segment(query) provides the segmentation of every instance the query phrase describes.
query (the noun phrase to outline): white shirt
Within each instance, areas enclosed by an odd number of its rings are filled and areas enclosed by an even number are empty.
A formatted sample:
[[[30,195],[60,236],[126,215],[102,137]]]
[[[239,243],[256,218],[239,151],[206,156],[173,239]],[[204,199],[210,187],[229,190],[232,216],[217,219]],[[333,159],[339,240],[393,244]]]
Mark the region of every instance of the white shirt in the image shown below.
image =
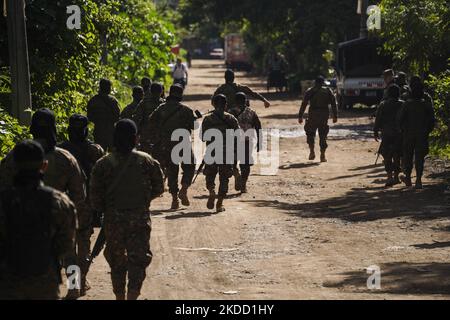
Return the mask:
[[[176,79],[184,79],[186,74],[187,74],[188,69],[186,65],[183,63],[179,66],[176,64],[174,67],[173,74],[173,78]]]

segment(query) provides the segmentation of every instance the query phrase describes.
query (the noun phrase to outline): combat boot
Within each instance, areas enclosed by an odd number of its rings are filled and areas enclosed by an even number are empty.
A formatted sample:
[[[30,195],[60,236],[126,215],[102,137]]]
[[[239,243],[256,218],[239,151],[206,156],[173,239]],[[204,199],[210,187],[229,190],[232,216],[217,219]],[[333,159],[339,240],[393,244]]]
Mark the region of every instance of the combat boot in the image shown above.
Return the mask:
[[[171,210],[176,210],[180,208],[180,204],[178,199],[178,195],[173,193],[172,198]]]
[[[309,160],[315,160],[316,156],[315,153],[314,146],[310,146],[310,149]]]
[[[394,185],[394,179],[392,175],[393,174],[388,174],[388,178],[386,182],[385,187],[390,188],[388,187],[393,187]]]
[[[238,169],[236,167],[234,170],[233,168],[233,173],[235,180],[235,190],[237,191],[241,191],[242,187],[242,177]]]
[[[326,153],[326,151],[325,150],[321,150],[321,154],[320,159],[321,162],[327,162]]]
[[[220,196],[219,196],[218,200],[216,204],[216,211],[217,213],[224,212],[225,210],[224,205],[223,207],[223,202],[224,198]]]
[[[116,300],[119,301],[124,301],[125,299],[125,293],[115,293]]]
[[[186,206],[190,206],[190,202],[187,194],[188,190],[188,186],[185,185],[184,184],[179,192],[178,196],[181,201],[182,205]]]
[[[408,187],[412,187],[412,183],[411,176],[408,176],[406,175],[401,177],[401,181]]]
[[[69,289],[64,299],[65,300],[76,300],[81,297],[80,293],[80,290],[76,289]]]
[[[216,195],[214,190],[210,190],[209,193],[210,191],[207,203],[207,208],[211,210],[215,208],[214,207]]]
[[[131,291],[127,292],[127,300],[137,300],[140,295],[140,293],[134,292],[129,292]]]
[[[393,180],[393,184],[396,185],[400,184],[401,180],[400,182],[399,173],[397,172],[395,172]]]
[[[241,192],[242,194],[247,193],[248,193],[247,186],[247,180],[243,180],[242,183]]]
[[[423,186],[422,181],[419,177],[418,179],[417,177],[415,185],[415,189],[419,190],[423,189]]]

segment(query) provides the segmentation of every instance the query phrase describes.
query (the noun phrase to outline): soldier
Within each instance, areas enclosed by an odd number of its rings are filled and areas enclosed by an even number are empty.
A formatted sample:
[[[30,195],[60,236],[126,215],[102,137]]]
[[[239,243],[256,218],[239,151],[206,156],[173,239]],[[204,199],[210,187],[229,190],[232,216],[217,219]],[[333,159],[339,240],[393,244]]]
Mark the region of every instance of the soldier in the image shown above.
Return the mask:
[[[258,116],[254,110],[247,106],[247,96],[242,92],[237,92],[235,99],[236,107],[229,110],[229,113],[233,115],[238,120],[240,128],[246,133],[250,130],[255,130],[257,141],[257,150],[259,150],[259,133],[262,127]],[[234,167],[233,172],[235,179],[236,190],[242,193],[247,193],[247,183],[250,173],[251,166],[253,165],[253,161],[251,158],[252,152],[254,148],[254,142],[250,136],[245,136],[245,140],[240,142],[243,146],[245,151],[244,158],[244,162],[241,158],[240,169],[240,174],[237,166]]]
[[[142,87],[141,86],[137,86],[133,88],[133,94],[132,92],[133,99],[132,103],[131,103],[126,107],[125,107],[121,113],[120,118],[123,119],[132,119],[136,111],[138,105],[142,100],[144,96],[144,91]]]
[[[74,205],[65,194],[44,185],[41,179],[49,163],[44,158],[44,150],[38,142],[28,140],[17,144],[12,153],[12,159],[16,168],[13,185],[0,193],[0,300],[52,300],[61,298],[59,287],[61,283],[60,262],[72,254],[75,246],[76,218],[76,213]]]
[[[385,86],[383,94],[383,99],[381,100],[386,100],[388,97],[388,89],[391,85],[395,84],[395,73],[393,69],[388,69],[383,72],[383,74],[384,82]]]
[[[152,258],[150,247],[151,222],[149,209],[151,201],[163,193],[163,179],[159,163],[148,154],[134,150],[138,142],[137,128],[133,120],[123,119],[116,124],[114,134],[114,143],[115,151],[100,159],[94,167],[91,176],[90,200],[93,208],[100,212],[104,212],[104,225],[106,244],[104,255],[111,268],[111,275],[113,290],[117,300],[125,300],[125,294],[128,300],[135,300],[139,297],[143,282],[146,276],[146,268],[150,265]],[[127,272],[128,274],[128,290],[126,290]]]
[[[162,97],[163,93],[163,87],[161,83],[156,82],[151,85],[149,94],[145,96],[141,102],[137,105],[136,111],[133,117],[133,121],[135,122],[138,127],[138,131],[142,131],[144,126],[148,125],[148,119],[151,114],[165,101]]]
[[[405,102],[399,114],[399,123],[402,131],[403,145],[403,171],[405,175],[402,179],[406,186],[412,187],[411,175],[413,167],[413,159],[415,159],[416,179],[415,189],[422,189],[422,178],[424,167],[424,160],[429,151],[429,135],[433,130],[435,123],[435,117],[433,108],[429,101],[425,100],[424,87],[421,81],[415,81],[411,83],[411,98]]]
[[[384,159],[385,169],[388,176],[386,187],[391,187],[399,183],[400,183],[399,176],[401,169],[400,165],[401,153],[401,134],[398,125],[398,116],[403,104],[403,100],[399,100],[400,90],[399,86],[395,85],[391,85],[388,90],[388,99],[381,102],[377,112],[374,129],[374,136],[377,142],[380,137],[379,133],[382,132],[382,142],[380,152]]]
[[[225,95],[219,94],[213,98],[213,105],[215,109],[212,113],[206,116],[203,121],[201,131],[203,141],[206,141],[207,147],[213,142],[206,140],[206,134],[208,130],[213,129],[218,130],[221,132],[223,139],[223,157],[222,161],[215,159],[211,159],[210,163],[206,162],[204,173],[206,180],[206,186],[209,192],[209,196],[207,204],[207,209],[214,209],[215,199],[216,199],[215,184],[215,179],[218,173],[219,175],[220,186],[219,184],[218,199],[216,205],[216,212],[222,212],[226,210],[223,205],[223,201],[228,193],[228,186],[230,177],[233,175],[233,163],[227,163],[226,161],[228,152],[234,152],[234,149],[227,151],[226,130],[239,130],[239,124],[237,119],[232,115],[226,112],[227,102]]]
[[[104,154],[102,147],[88,140],[88,119],[84,116],[75,114],[70,117],[68,131],[69,137],[69,141],[62,143],[59,148],[67,150],[76,158],[78,163],[86,178],[86,184],[89,188],[89,180],[92,169],[95,164]],[[82,209],[79,209],[78,215],[79,219],[78,223],[77,240],[78,251],[77,252],[79,264],[81,271],[81,284],[80,295],[84,296],[86,292],[90,287],[86,279],[86,275],[88,267],[88,260],[90,253],[90,238],[93,232],[94,223],[94,219],[100,220],[90,206],[89,201],[87,198]]]
[[[87,212],[84,208],[86,195],[85,190],[85,178],[75,158],[66,150],[56,147],[56,125],[54,113],[48,109],[43,108],[34,113],[31,122],[30,131],[33,136],[34,140],[40,143],[44,149],[45,154],[45,158],[48,162],[48,168],[43,178],[45,185],[54,188],[59,191],[67,193],[80,213]],[[13,179],[17,169],[13,160],[12,154],[8,154],[2,162],[0,166],[0,189],[7,188],[13,184]],[[77,264],[76,260],[76,252],[74,251],[72,256],[65,261],[66,265],[72,265]],[[69,291],[67,298],[72,299],[78,297],[79,291],[74,289]]]
[[[196,118],[191,108],[181,103],[183,96],[183,88],[178,84],[171,86],[167,102],[159,106],[152,114],[149,119],[149,127],[151,131],[149,133],[150,139],[154,144],[154,151],[155,157],[161,164],[167,176],[168,180],[169,191],[172,196],[172,202],[171,209],[175,210],[180,208],[179,199],[183,205],[189,206],[190,202],[187,194],[195,173],[195,166],[192,149],[189,163],[181,162],[182,173],[181,190],[178,185],[178,179],[180,163],[173,162],[171,155],[173,147],[180,143],[177,141],[171,141],[172,134],[175,130],[182,129],[192,132]]]
[[[423,84],[422,80],[419,76],[415,75],[410,78],[410,84],[407,91],[403,93],[402,98],[405,102],[406,101],[412,98],[411,95],[411,89],[410,87],[415,85],[418,84],[423,86]],[[424,91],[424,97],[423,97],[427,103],[428,102],[434,109],[434,104],[433,99],[429,93]]]
[[[253,99],[257,99],[263,102],[266,108],[269,108],[271,104],[268,100],[258,93],[254,92],[253,90],[246,86],[235,83],[235,73],[229,69],[225,71],[225,84],[221,85],[215,92],[213,96],[214,97],[220,94],[224,94],[227,99],[227,104],[229,109],[234,108],[235,106],[235,97],[238,92],[242,92]]]
[[[406,73],[400,71],[397,75],[396,84],[399,86],[400,90],[400,97],[404,97],[402,96],[410,91],[410,90],[409,86],[407,82],[407,77]]]
[[[141,80],[141,85],[144,91],[144,96],[150,95],[150,88],[152,83],[151,79],[147,77],[143,77]]]
[[[320,159],[322,162],[327,162],[326,154],[326,150],[328,146],[327,142],[327,138],[329,131],[328,121],[330,114],[329,109],[329,105],[331,105],[333,117],[333,123],[337,123],[338,119],[336,100],[332,92],[329,88],[324,87],[324,78],[320,75],[315,82],[315,86],[308,89],[306,92],[299,111],[299,123],[303,124],[303,118],[307,105],[310,104],[308,116],[305,126],[305,131],[307,136],[307,140],[310,150],[309,160],[314,160],[316,156],[315,153],[315,142],[316,132],[319,131],[321,155]]]
[[[110,150],[112,146],[112,140],[114,125],[120,118],[120,107],[118,101],[111,95],[112,85],[111,81],[103,78],[100,82],[100,88],[99,93],[90,100],[87,107],[87,114],[89,121],[94,123],[94,139],[95,143],[100,144],[104,150]]]

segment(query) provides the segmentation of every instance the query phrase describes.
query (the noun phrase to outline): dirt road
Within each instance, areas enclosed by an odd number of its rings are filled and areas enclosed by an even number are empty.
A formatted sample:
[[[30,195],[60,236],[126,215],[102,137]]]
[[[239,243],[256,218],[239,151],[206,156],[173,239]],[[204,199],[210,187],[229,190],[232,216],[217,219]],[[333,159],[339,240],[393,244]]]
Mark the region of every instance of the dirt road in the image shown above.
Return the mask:
[[[444,171],[449,171],[442,162],[433,162],[432,171],[428,171],[424,191],[408,190],[400,186],[389,190],[383,188],[384,171],[381,165],[374,166],[377,145],[370,137],[370,111],[354,111],[341,114],[340,122],[332,127],[327,164],[307,161],[308,152],[303,130],[296,122],[299,100],[272,93],[267,95],[273,106],[267,110],[258,100],[251,103],[262,119],[264,128],[281,128],[279,170],[276,176],[262,176],[257,165],[249,182],[249,194],[240,197],[233,189],[225,204],[227,209],[225,213],[215,214],[206,208],[206,192],[202,175],[191,190],[192,206],[175,212],[170,210],[170,194],[152,204],[153,215],[152,248],[154,255],[143,290],[142,299],[402,299],[446,299],[450,297],[450,201]],[[224,68],[216,61],[195,61],[190,73],[190,85],[187,91],[186,103],[202,112],[210,109],[210,97],[215,88],[222,82]],[[113,299],[110,281],[109,268],[102,255],[94,263],[89,278],[92,287],[85,299]],[[368,290],[366,283],[368,276],[366,268],[373,265],[379,266],[381,273],[381,290]],[[264,92],[263,80],[238,74],[238,81]]]

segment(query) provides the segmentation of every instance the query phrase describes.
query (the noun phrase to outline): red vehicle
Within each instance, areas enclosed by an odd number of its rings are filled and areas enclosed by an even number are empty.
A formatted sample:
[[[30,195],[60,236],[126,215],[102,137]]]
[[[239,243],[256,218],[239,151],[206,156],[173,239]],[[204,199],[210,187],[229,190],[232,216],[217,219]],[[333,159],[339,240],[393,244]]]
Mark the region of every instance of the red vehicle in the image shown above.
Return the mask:
[[[225,62],[228,68],[236,69],[240,69],[250,71],[252,68],[252,64],[242,35],[238,34],[229,34],[225,36]]]

